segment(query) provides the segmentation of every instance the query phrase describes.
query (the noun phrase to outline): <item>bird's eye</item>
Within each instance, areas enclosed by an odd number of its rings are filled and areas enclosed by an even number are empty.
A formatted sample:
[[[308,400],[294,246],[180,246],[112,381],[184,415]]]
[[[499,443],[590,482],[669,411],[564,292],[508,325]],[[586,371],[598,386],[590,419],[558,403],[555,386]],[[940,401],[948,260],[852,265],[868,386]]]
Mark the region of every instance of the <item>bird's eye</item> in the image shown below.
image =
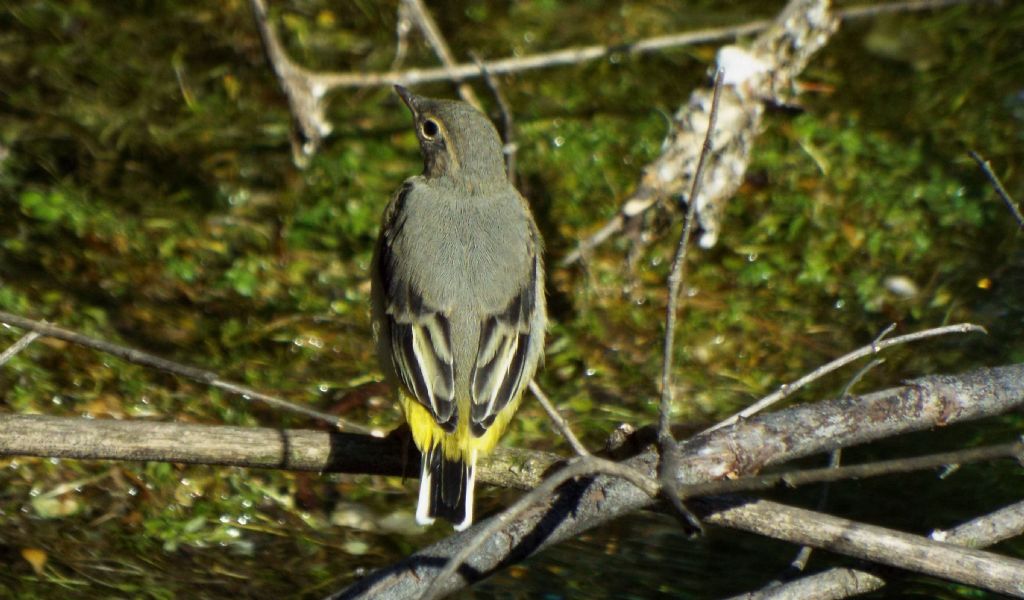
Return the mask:
[[[438,135],[440,130],[438,124],[432,119],[425,119],[421,126],[421,130],[424,137],[428,139],[432,139]]]

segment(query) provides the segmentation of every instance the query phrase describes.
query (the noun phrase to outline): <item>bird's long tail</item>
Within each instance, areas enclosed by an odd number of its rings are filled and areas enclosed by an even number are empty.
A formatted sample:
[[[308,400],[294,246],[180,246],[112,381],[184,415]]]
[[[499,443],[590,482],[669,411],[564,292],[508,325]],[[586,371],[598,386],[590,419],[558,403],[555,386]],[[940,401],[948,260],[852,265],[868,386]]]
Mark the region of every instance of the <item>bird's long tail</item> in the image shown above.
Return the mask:
[[[472,525],[475,481],[475,451],[469,461],[461,460],[452,460],[445,456],[441,444],[426,451],[422,460],[421,482],[416,517],[418,524],[431,524],[437,516],[453,522],[457,531],[461,531]]]

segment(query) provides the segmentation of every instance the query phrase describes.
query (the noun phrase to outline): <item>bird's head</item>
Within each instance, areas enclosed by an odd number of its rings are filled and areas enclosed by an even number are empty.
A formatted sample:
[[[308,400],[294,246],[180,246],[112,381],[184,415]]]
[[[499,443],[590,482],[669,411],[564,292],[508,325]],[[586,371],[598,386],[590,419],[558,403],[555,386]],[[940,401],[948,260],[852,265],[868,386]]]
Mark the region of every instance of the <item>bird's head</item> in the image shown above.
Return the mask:
[[[428,98],[412,94],[404,87],[396,85],[394,89],[413,113],[415,129],[424,159],[424,175],[429,179],[448,177],[473,189],[480,189],[499,184],[507,184],[501,140],[489,119],[469,104],[460,101]]]

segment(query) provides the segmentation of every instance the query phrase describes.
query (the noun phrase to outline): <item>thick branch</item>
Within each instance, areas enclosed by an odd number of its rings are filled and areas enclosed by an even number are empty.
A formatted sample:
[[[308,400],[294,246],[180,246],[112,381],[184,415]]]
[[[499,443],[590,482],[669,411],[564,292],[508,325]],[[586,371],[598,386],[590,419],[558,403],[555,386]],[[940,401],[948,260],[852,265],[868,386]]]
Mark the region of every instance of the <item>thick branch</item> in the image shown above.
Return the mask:
[[[716,510],[705,518],[708,522],[769,536],[778,539],[799,543],[874,562],[930,575],[1020,597],[1024,594],[1024,561],[979,550],[960,547],[889,529],[863,524],[821,513],[763,500],[758,500]]]
[[[382,438],[365,435],[307,430],[225,426],[132,420],[87,419],[38,415],[0,415],[0,456],[32,456],[96,460],[157,461],[181,463],[280,469],[302,471],[413,476],[419,473],[418,454],[412,450],[403,458],[403,448],[410,447],[397,437]],[[541,480],[545,471],[562,458],[555,454],[498,447],[495,452],[481,460],[477,474],[480,481],[502,486],[524,489],[535,487]]]
[[[836,567],[783,584],[771,586],[756,592],[733,597],[728,600],[779,600],[797,598],[804,600],[836,600],[866,593],[879,589],[885,585],[885,581],[872,571],[877,569],[863,570],[841,567]],[[947,531],[933,531],[930,539],[949,544],[974,548],[982,548],[1024,533],[1024,502],[1019,502],[994,512],[980,517]]]

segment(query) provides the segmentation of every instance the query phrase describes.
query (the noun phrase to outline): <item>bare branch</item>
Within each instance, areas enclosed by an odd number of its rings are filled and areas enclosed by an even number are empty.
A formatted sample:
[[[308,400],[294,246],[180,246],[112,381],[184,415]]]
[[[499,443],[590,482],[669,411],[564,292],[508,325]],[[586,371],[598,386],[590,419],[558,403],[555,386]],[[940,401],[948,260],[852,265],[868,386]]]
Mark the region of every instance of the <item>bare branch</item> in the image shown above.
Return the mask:
[[[659,441],[671,440],[671,413],[674,397],[672,369],[675,327],[680,289],[685,278],[686,258],[696,212],[696,203],[690,203],[668,277],[668,299],[666,308],[665,331],[663,344],[662,369],[662,385],[659,410]],[[700,188],[701,179],[706,159],[712,151],[712,135],[715,129],[722,82],[724,73],[720,70],[716,76],[707,127],[695,175],[692,180],[691,197],[695,197]]]
[[[0,366],[6,364],[9,360],[29,346],[34,340],[40,337],[39,333],[32,331],[22,337],[0,354]]]
[[[970,547],[983,547],[989,545],[1024,534],[1024,501],[1022,501],[962,524],[948,531],[938,530],[933,531],[930,537],[937,541]]]
[[[409,15],[424,34],[425,38],[449,73],[452,80],[458,83],[456,85],[460,98],[479,110],[483,109],[471,86],[455,76],[453,68],[457,64],[454,56],[437,23],[421,0],[402,0],[409,10]]]
[[[886,582],[878,576],[865,571],[847,568],[834,568],[823,572],[807,576],[785,584],[770,586],[752,593],[745,593],[732,597],[726,600],[837,600],[874,591],[884,586]]]
[[[320,78],[290,60],[268,19],[267,10],[264,0],[250,0],[251,7],[267,58],[287,98],[291,114],[298,131],[292,131],[292,146],[293,162],[300,168],[307,166],[310,158],[318,151],[323,139],[333,129],[325,114],[324,97],[328,90]]]
[[[418,472],[418,454],[396,436],[380,438],[367,435],[314,430],[227,426],[141,420],[90,419],[39,415],[0,415],[0,456],[32,456],[89,460],[153,461],[222,466],[283,469],[299,471],[411,476]],[[540,483],[544,472],[564,458],[550,453],[499,447],[480,461],[477,479],[489,484],[518,489],[531,489]]]
[[[413,26],[413,24],[408,5],[404,2],[400,2],[398,6],[395,30],[396,41],[395,44],[395,54],[391,64],[391,70],[395,70],[401,67],[404,62],[408,49],[408,38]]]
[[[491,74],[500,75],[544,68],[573,65],[601,59],[614,54],[640,54],[693,45],[729,40],[759,33],[772,25],[772,20],[754,20],[739,25],[710,28],[651,37],[632,42],[615,45],[592,45],[569,48],[519,57],[511,57],[485,61],[485,67]],[[375,87],[399,84],[407,86],[426,83],[468,79],[481,76],[479,66],[460,62],[451,68],[414,69],[373,73],[322,73],[314,76],[329,89],[347,87]],[[851,7],[837,12],[837,16],[844,19],[864,18],[886,13],[931,10],[952,5],[976,3],[990,0],[915,0],[883,4],[869,4]]]
[[[573,449],[576,455],[581,456],[586,456],[590,454],[585,447],[574,434],[566,420],[559,414],[557,410],[543,391],[535,381],[531,381],[529,385],[530,390],[538,400],[556,428]]]
[[[708,522],[802,544],[880,563],[1019,597],[1024,593],[1024,561],[979,550],[959,547],[922,537],[764,500],[741,503],[731,500],[732,507],[716,501],[715,512],[705,518]]]
[[[784,584],[766,588],[757,592],[734,597],[728,600],[779,600],[797,598],[804,600],[833,600],[866,593],[879,589],[885,585],[885,580],[871,572],[846,568],[834,568]],[[934,540],[954,545],[978,548],[985,547],[1024,533],[1024,502],[1019,502],[961,525],[949,531],[935,530],[930,537]]]
[[[573,65],[600,59],[615,54],[638,54],[664,50],[670,48],[727,40],[756,33],[768,27],[772,21],[756,20],[738,25],[710,28],[647,38],[635,42],[618,45],[594,45],[575,47],[525,56],[484,61],[485,70],[494,75],[501,75],[543,68]],[[444,67],[370,73],[325,73],[316,75],[330,88],[355,87],[376,87],[397,84],[409,86],[426,83],[468,79],[482,76],[479,66],[471,63],[461,63],[449,68]]]
[[[815,483],[825,483],[934,469],[949,465],[988,461],[1007,458],[1017,460],[1024,459],[1024,443],[1018,442],[993,445],[948,452],[844,466],[831,466],[822,468],[783,472],[757,476],[747,476],[736,479],[719,480],[683,485],[678,488],[680,495],[686,498],[732,493],[770,490],[779,486],[794,487]]]
[[[1024,217],[1017,205],[1003,186],[1000,180],[991,168],[990,163],[973,150],[969,150],[969,154],[975,161],[990,182],[993,188],[1003,201],[1016,220],[1020,228],[1024,229]]]
[[[125,346],[97,339],[47,323],[25,318],[0,310],[0,322],[35,332],[43,336],[66,341],[94,349],[117,357],[128,362],[160,370],[241,396],[246,401],[256,400],[277,408],[327,422],[343,431],[383,436],[383,431],[373,429],[347,421],[339,417],[288,401],[233,382],[222,380],[217,373],[179,363],[142,351]]]
[[[667,281],[668,295],[663,343],[662,372],[662,386],[660,398],[658,432],[658,444],[660,456],[658,475],[666,498],[688,530],[703,531],[699,521],[684,504],[675,490],[675,479],[677,468],[673,461],[677,454],[675,440],[671,432],[671,413],[674,402],[673,363],[675,330],[678,308],[679,293],[685,278],[687,254],[696,214],[696,203],[691,202],[688,210]],[[691,198],[696,197],[700,189],[705,162],[712,151],[712,137],[715,130],[724,72],[720,71],[716,74],[712,99],[707,126],[695,174],[692,180]]]
[[[526,511],[541,501],[550,497],[558,487],[567,481],[580,477],[592,477],[602,474],[620,478],[629,482],[653,498],[657,497],[661,485],[654,479],[646,476],[627,466],[590,455],[576,457],[566,466],[547,478],[535,489],[519,498],[513,505],[495,517],[459,536],[470,538],[460,545],[460,550],[448,560],[443,569],[436,575],[420,598],[422,600],[433,600],[453,590],[447,589],[449,582],[456,571],[469,557],[473,556],[483,543],[491,539],[506,525],[514,522]]]
[[[288,100],[290,110],[297,129],[292,138],[293,161],[300,169],[306,166],[332,128],[325,115],[326,96],[337,88],[350,87],[375,87],[401,84],[406,86],[439,81],[460,81],[482,76],[485,71],[494,75],[594,61],[615,54],[638,54],[697,44],[728,40],[757,33],[771,26],[771,20],[757,20],[734,26],[719,27],[646,38],[635,42],[612,46],[596,45],[570,48],[523,57],[511,57],[485,62],[483,72],[479,65],[464,63],[456,64],[436,25],[419,0],[403,0],[407,15],[401,15],[397,26],[398,40],[393,67],[404,58],[403,16],[416,19],[421,26],[429,43],[438,51],[443,47],[447,54],[440,54],[444,66],[438,68],[399,70],[375,73],[314,73],[298,65],[289,58],[269,21],[265,0],[249,0],[268,59]],[[880,7],[876,5],[850,8],[838,14],[854,18],[887,12],[928,10],[951,4],[962,4],[981,0],[932,0],[924,1],[897,2]],[[459,93],[476,105],[471,89],[466,95],[461,84]],[[417,6],[422,9],[417,16]]]
[[[379,438],[364,435],[293,429],[224,426],[138,420],[114,420],[36,415],[0,415],[0,456],[29,456],[98,460],[156,461],[206,465],[383,475],[403,475],[403,465],[410,476],[415,470],[416,455],[403,456],[403,441],[395,437]],[[1010,443],[843,467],[801,470],[679,485],[679,495],[690,498],[731,493],[769,490],[782,485],[793,487],[815,483],[855,479],[932,469],[951,464],[963,464],[1006,458],[1020,459],[1024,450],[1021,442]],[[498,448],[493,455],[482,457],[478,477],[482,482],[503,487],[532,489],[540,483],[542,473],[565,459],[557,455],[522,449]],[[588,464],[597,464],[601,469],[588,475],[600,473],[622,477],[650,495],[658,493],[659,483],[648,475],[625,464],[600,459]],[[933,533],[934,540],[946,541],[939,536],[960,536],[964,533]]]
[[[878,341],[892,329],[888,329],[872,343],[845,355],[818,368],[792,383],[782,385],[777,391],[762,398],[750,406],[704,431],[706,433],[734,423],[740,419],[747,418],[784,399],[808,384],[850,363],[893,346],[938,336],[955,333],[988,333],[982,326],[968,323],[961,323],[908,334],[887,340]]]

